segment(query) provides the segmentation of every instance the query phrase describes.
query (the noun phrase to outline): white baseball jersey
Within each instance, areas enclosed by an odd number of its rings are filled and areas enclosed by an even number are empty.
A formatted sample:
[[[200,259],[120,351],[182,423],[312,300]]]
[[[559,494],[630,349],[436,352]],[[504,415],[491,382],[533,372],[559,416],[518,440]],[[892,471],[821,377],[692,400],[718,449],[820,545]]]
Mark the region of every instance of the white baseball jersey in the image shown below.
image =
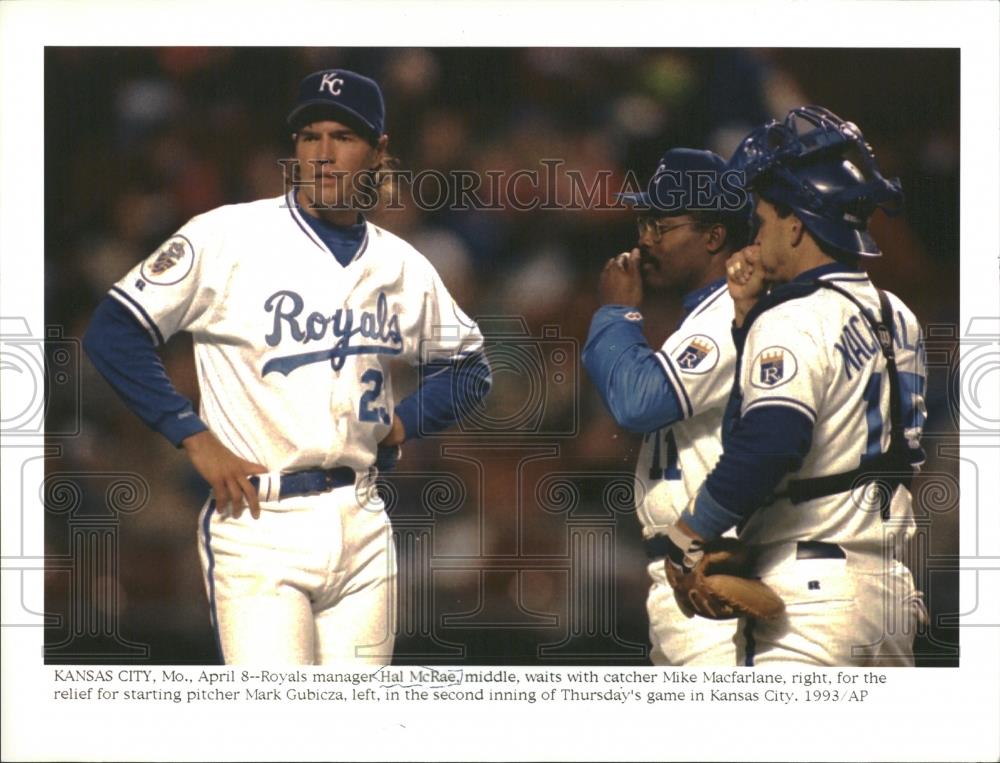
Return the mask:
[[[889,379],[886,362],[878,343],[856,305],[841,294],[822,288],[808,297],[787,301],[765,311],[749,329],[740,368],[743,414],[768,406],[788,406],[808,417],[814,424],[811,446],[799,471],[782,479],[778,492],[792,479],[804,479],[852,471],[865,459],[888,450],[891,430]],[[739,536],[757,545],[812,539],[840,544],[849,550],[882,553],[885,532],[874,491],[857,490],[794,505],[786,498],[753,512]],[[920,325],[908,307],[890,293],[894,319],[896,361],[900,378],[901,406],[907,441],[918,443],[926,413],[924,405],[925,374]],[[877,317],[882,313],[877,292],[864,272],[839,272],[820,276],[850,292]]]
[[[664,343],[656,355],[679,402],[684,416],[682,420],[645,435],[637,463],[637,513],[647,535],[673,524],[716,463],[722,452],[721,433],[722,416],[732,387],[736,352],[731,333],[734,309],[732,300],[724,283],[706,297],[683,321],[680,326]]]
[[[182,329],[192,333],[201,398],[199,415],[230,450],[275,472],[315,467],[349,466],[362,472],[373,463],[378,442],[389,432],[394,402],[387,361],[396,356],[412,363],[461,355],[482,349],[483,339],[477,327],[455,303],[430,263],[404,240],[368,222],[365,238],[352,262],[343,267],[305,221],[288,195],[249,203],[223,206],[194,218],[113,287],[111,294],[133,313],[158,345]]]

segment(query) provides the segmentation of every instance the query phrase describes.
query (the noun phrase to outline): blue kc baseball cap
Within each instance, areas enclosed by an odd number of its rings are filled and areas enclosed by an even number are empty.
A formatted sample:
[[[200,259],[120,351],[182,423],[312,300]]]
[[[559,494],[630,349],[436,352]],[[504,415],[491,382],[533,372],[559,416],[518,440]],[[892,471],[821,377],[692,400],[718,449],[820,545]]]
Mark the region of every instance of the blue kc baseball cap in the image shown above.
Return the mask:
[[[293,132],[314,121],[324,118],[331,118],[346,124],[372,143],[376,143],[385,131],[385,105],[380,87],[374,80],[351,71],[340,69],[333,69],[314,72],[303,79],[299,85],[297,102],[286,120]]]
[[[721,182],[723,174],[727,171],[727,163],[722,157],[710,151],[687,148],[675,148],[667,151],[662,155],[645,192],[618,193],[618,198],[633,206],[664,216],[678,216],[694,211],[742,212],[742,206],[733,207],[737,197],[733,193],[723,194]],[[746,194],[739,194],[741,200]]]

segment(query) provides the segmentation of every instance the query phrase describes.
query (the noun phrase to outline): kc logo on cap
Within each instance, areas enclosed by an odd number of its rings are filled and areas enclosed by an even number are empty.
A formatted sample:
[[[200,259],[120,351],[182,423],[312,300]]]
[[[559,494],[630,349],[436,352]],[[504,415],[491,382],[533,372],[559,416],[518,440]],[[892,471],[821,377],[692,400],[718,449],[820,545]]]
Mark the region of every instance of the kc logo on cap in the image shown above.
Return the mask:
[[[336,96],[340,95],[342,86],[344,82],[343,78],[338,77],[336,72],[331,72],[323,75],[319,88],[320,91],[327,90],[331,95]]]
[[[374,144],[385,132],[385,107],[381,90],[377,82],[360,74],[346,70],[322,70],[311,74],[304,78],[300,84],[296,104],[288,116],[288,123],[294,132],[310,122],[326,119],[343,122]]]

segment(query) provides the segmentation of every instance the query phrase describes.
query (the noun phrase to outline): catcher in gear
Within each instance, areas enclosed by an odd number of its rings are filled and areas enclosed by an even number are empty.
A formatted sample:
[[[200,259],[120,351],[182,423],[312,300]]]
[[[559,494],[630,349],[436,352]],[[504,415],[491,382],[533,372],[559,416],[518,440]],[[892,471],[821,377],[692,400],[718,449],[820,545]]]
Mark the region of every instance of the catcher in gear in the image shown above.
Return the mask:
[[[893,212],[903,198],[898,181],[884,178],[858,127],[819,107],[803,107],[750,133],[731,161],[755,195],[754,243],[731,258],[726,272],[735,312],[733,336],[737,349],[736,378],[723,423],[723,454],[681,517],[661,536],[669,557],[668,578],[683,606],[709,617],[732,612],[741,614],[737,642],[742,664],[785,663],[832,666],[912,666],[915,626],[926,613],[909,571],[892,554],[913,521],[908,483],[924,457],[919,442],[925,417],[925,376],[920,324],[902,300],[875,287],[861,267],[864,258],[882,254],[866,227],[877,209]],[[712,570],[746,569],[731,558],[714,561],[717,536],[735,525],[753,554],[746,576],[762,579],[738,586]],[[772,593],[785,603],[778,610]]]

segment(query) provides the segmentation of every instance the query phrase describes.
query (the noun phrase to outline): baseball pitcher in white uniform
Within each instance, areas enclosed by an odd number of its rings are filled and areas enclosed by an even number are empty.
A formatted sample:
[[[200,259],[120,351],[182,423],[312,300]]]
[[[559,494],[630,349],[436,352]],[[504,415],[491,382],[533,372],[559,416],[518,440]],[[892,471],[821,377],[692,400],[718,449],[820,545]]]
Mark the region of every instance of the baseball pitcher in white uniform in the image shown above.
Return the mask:
[[[920,323],[899,298],[876,289],[860,266],[862,258],[881,255],[866,226],[877,207],[890,210],[902,200],[898,181],[883,178],[858,128],[819,107],[804,107],[749,134],[735,157],[756,197],[754,244],[733,257],[728,265],[729,287],[734,300],[738,376],[723,427],[724,453],[678,522],[665,533],[669,563],[681,590],[707,544],[731,526],[752,552],[755,574],[785,602],[783,612],[767,619],[740,617],[737,641],[741,665],[785,663],[825,666],[912,666],[913,639],[924,608],[909,571],[897,558],[901,539],[912,522],[908,483],[924,457],[919,443],[924,420],[925,375]]]
[[[430,263],[409,244],[365,219],[388,147],[383,96],[376,81],[347,70],[324,70],[305,77],[288,120],[295,151],[295,174],[283,196],[221,207],[197,216],[119,281],[97,309],[84,341],[88,356],[135,413],[185,452],[211,487],[198,528],[207,595],[221,657],[225,663],[324,664],[346,660],[386,665],[393,652],[396,562],[389,520],[371,482],[377,466],[391,468],[402,441],[448,427],[456,421],[455,399],[480,400],[489,389],[490,373],[478,327],[455,303]],[[192,335],[200,394],[199,413],[172,386],[154,349],[182,330]],[[388,364],[395,357],[419,365],[424,373],[419,391],[396,404]]]
[[[645,540],[651,584],[647,602],[654,665],[736,665],[735,622],[686,617],[680,610],[665,576],[664,549],[657,535],[675,522],[722,453],[721,422],[732,384],[736,354],[732,338],[733,302],[726,288],[725,261],[747,242],[749,215],[745,197],[724,191],[725,160],[711,152],[677,147],[663,154],[645,193],[629,195],[626,200],[640,208],[638,247],[607,262],[598,284],[602,307],[595,313],[582,359],[604,402],[620,427],[645,434],[636,466],[636,507]],[[681,298],[684,319],[656,351],[644,339],[640,309],[644,289],[657,298]]]

